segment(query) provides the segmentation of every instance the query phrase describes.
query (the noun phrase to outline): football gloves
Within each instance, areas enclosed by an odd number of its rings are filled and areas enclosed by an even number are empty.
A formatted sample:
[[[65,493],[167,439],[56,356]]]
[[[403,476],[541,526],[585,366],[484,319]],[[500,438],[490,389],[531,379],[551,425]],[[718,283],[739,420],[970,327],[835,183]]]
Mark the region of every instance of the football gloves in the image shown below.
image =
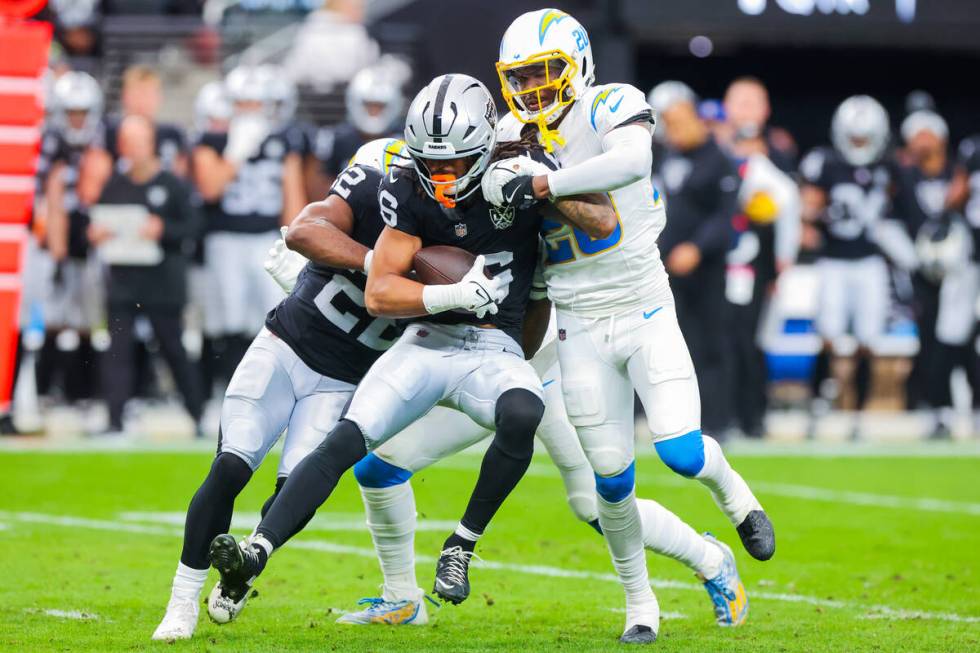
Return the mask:
[[[551,171],[546,165],[523,155],[494,162],[488,167],[481,180],[482,190],[486,201],[498,207],[511,206],[519,210],[527,209],[535,203],[532,181],[534,176],[547,174]]]

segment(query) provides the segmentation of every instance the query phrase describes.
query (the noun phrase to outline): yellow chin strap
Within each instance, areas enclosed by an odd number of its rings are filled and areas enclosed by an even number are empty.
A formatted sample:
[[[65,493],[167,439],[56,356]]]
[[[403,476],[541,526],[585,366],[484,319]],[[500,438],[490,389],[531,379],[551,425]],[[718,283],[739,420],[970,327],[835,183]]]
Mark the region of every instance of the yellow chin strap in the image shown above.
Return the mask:
[[[534,54],[527,58],[510,63],[498,61],[496,67],[501,85],[501,91],[511,113],[523,123],[536,125],[539,130],[541,143],[548,152],[554,151],[555,144],[561,147],[566,144],[565,140],[557,130],[551,129],[548,125],[548,121],[573,103],[576,98],[571,88],[571,81],[579,69],[572,58],[560,50]],[[542,64],[545,78],[544,84],[529,88],[515,88],[510,78],[512,73],[521,68]],[[542,100],[541,91],[554,91],[554,99],[546,109],[539,109],[545,104]],[[533,113],[525,107],[524,97],[534,97],[539,110]],[[553,79],[552,74],[558,63],[563,64],[560,73]]]

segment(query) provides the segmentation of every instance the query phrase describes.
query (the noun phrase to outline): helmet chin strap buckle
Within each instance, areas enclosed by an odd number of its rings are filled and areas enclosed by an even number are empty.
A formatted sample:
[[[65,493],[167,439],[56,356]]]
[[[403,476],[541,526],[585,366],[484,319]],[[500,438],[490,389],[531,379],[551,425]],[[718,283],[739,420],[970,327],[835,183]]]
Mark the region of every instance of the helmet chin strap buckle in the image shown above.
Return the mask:
[[[430,177],[434,183],[434,190],[435,198],[440,204],[446,208],[454,208],[456,205],[456,200],[451,196],[446,193],[451,189],[455,190],[457,178],[454,174],[435,174]]]

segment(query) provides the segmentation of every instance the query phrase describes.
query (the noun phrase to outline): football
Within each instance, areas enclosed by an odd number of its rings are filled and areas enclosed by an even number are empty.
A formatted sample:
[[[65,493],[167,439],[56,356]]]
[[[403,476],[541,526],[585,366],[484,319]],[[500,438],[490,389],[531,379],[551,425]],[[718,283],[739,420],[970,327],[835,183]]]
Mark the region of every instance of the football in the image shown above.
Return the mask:
[[[427,285],[445,285],[459,282],[472,267],[476,256],[462,249],[451,246],[431,246],[420,249],[415,255],[413,262],[415,273],[420,282]],[[493,277],[484,268],[484,274],[489,278]]]

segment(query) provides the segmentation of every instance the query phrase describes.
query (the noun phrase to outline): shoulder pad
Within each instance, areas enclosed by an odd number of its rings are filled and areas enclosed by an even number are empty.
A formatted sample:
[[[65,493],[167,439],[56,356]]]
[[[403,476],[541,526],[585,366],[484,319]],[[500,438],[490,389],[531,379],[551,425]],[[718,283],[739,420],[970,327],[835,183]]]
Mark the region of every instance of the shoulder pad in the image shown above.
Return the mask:
[[[601,136],[621,125],[637,118],[649,120],[653,124],[653,113],[643,94],[633,86],[626,84],[607,84],[590,88],[582,98],[587,104],[590,126]]]

